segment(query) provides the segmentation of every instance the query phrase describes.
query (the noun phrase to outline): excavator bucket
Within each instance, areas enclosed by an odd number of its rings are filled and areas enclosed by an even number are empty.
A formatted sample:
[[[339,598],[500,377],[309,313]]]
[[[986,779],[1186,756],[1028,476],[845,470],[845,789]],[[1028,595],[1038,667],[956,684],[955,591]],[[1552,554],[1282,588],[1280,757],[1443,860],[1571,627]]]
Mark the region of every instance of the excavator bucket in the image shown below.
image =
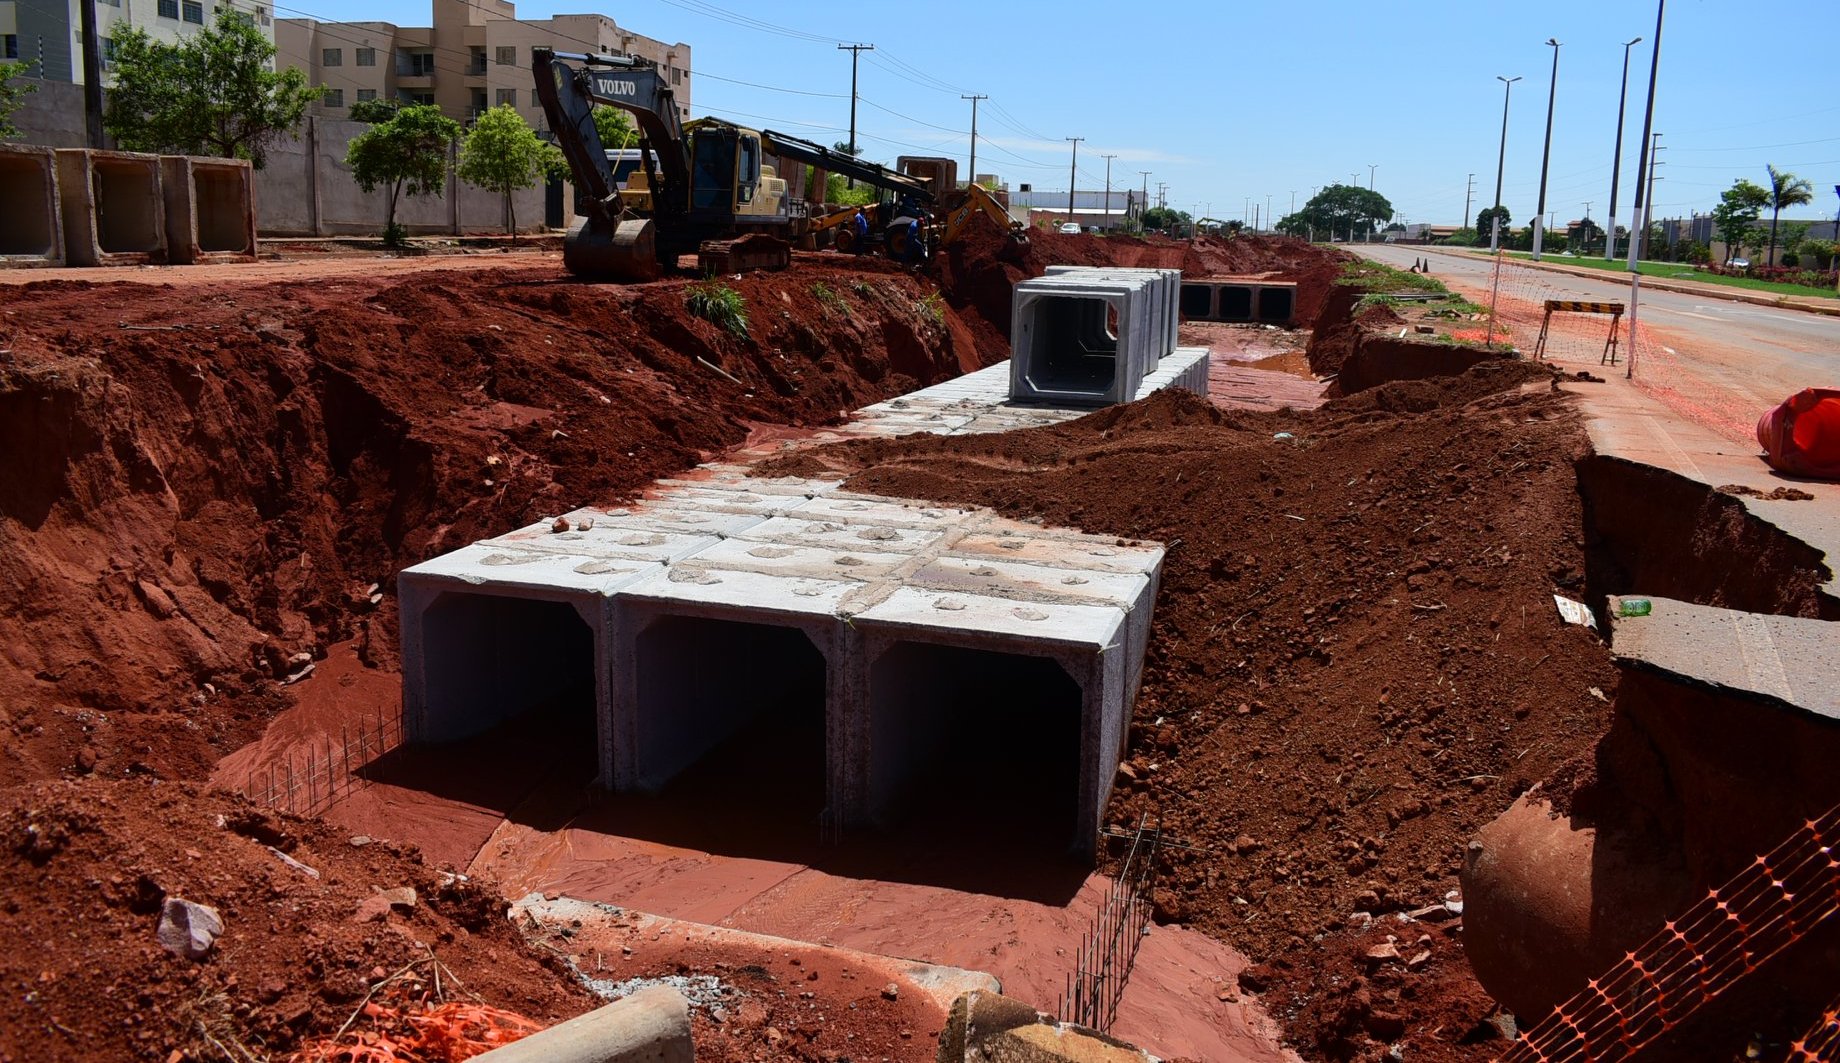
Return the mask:
[[[628,282],[639,282],[657,279],[662,271],[657,255],[655,226],[650,219],[633,219],[620,222],[612,231],[585,218],[570,230],[564,245],[564,265],[570,272],[580,276]]]

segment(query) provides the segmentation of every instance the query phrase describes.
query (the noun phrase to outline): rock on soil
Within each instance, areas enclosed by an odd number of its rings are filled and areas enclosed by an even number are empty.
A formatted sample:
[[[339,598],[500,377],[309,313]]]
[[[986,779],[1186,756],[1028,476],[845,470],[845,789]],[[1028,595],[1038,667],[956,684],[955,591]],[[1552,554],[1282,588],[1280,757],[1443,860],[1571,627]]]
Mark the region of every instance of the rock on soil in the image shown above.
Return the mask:
[[[1550,595],[1580,592],[1585,566],[1574,463],[1588,447],[1569,398],[1547,387],[1548,369],[1502,361],[1453,378],[1385,385],[1306,414],[1225,412],[1174,390],[1059,425],[1002,435],[850,442],[803,452],[787,461],[849,474],[847,489],[994,508],[1007,515],[1169,546],[1129,748],[1107,820],[1121,830],[1145,813],[1161,816],[1166,836],[1194,849],[1166,849],[1166,909],[1256,958],[1309,966],[1309,941],[1351,925],[1357,908],[1373,916],[1435,904],[1456,888],[1463,843],[1519,794],[1593,747],[1609,716],[1591,688],[1613,693],[1618,678],[1607,650],[1590,631],[1560,622]]]
[[[432,992],[431,955],[484,1002],[550,1025],[600,1003],[571,980],[559,960],[524,945],[491,884],[455,881],[423,865],[412,851],[382,842],[354,849],[345,834],[319,823],[265,814],[241,801],[191,786],[141,779],[30,784],[7,791],[0,824],[0,935],[12,943],[0,956],[0,1059],[166,1060],[176,1051],[193,1060],[225,1058],[212,1041],[282,1058],[305,1039],[331,1035],[351,1016],[373,984],[417,962]],[[414,908],[396,907],[374,921],[354,923],[350,914],[380,883],[410,883],[422,899]],[[313,879],[274,859],[271,845],[321,872]]]

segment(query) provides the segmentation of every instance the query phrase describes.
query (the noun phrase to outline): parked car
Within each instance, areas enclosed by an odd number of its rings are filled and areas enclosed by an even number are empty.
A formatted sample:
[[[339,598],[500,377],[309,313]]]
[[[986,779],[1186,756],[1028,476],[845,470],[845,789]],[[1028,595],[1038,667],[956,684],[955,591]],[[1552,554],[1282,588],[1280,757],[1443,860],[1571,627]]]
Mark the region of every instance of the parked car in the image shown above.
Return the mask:
[[[1080,234],[1082,230],[1079,224],[1072,222],[1061,223],[1058,231],[1062,234],[1075,235]]]

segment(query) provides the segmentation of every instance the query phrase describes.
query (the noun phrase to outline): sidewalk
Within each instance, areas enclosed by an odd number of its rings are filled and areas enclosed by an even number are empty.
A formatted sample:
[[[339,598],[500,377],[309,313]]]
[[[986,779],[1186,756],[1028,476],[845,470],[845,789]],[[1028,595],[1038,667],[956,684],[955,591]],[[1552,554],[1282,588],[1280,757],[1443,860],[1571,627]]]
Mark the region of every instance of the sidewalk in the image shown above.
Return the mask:
[[[1779,308],[1790,309],[1840,318],[1840,299],[1826,299],[1816,296],[1803,297],[1782,295],[1703,282],[1658,278],[1643,274],[1643,288]],[[1514,265],[1614,283],[1627,283],[1627,273],[1566,265],[1561,263],[1509,257],[1506,261]],[[1432,252],[1465,256],[1491,262],[1494,256],[1486,252],[1460,248],[1430,246],[1423,249]]]

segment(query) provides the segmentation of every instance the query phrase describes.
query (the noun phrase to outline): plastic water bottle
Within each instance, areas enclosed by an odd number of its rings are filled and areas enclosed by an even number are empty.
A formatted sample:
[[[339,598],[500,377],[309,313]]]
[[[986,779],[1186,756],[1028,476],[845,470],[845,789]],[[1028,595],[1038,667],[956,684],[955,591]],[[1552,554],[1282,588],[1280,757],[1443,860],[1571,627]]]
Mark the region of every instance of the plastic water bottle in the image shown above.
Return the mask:
[[[1618,605],[1618,615],[1624,617],[1639,617],[1651,615],[1652,603],[1648,598],[1620,598]]]

